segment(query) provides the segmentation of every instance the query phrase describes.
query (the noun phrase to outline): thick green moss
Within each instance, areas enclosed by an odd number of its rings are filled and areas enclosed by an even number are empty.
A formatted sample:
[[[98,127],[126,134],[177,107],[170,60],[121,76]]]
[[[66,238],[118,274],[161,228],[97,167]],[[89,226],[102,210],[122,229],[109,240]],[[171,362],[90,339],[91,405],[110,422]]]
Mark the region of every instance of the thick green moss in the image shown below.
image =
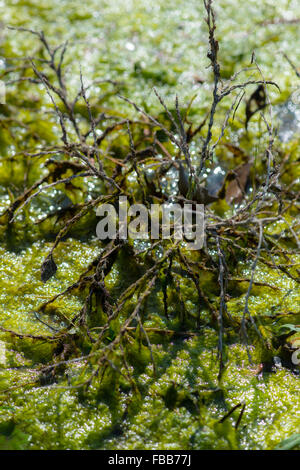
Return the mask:
[[[0,449],[115,449],[271,449],[300,429],[299,377],[283,366],[258,375],[257,370],[262,361],[270,361],[280,349],[280,345],[272,343],[278,325],[288,323],[299,324],[299,289],[293,279],[260,265],[254,280],[276,286],[278,290],[255,284],[249,300],[250,314],[260,318],[260,332],[270,343],[269,351],[256,340],[250,346],[253,364],[249,364],[247,353],[238,336],[225,329],[226,365],[221,382],[218,382],[217,331],[210,326],[203,326],[198,335],[186,338],[169,334],[162,336],[156,328],[181,331],[180,305],[175,287],[167,289],[173,309],[165,318],[161,278],[144,311],[144,327],[148,329],[157,370],[154,376],[150,353],[142,334],[131,335],[126,348],[127,376],[111,369],[85,392],[69,386],[79,373],[79,364],[73,364],[58,384],[36,386],[36,367],[49,361],[57,344],[29,339],[18,339],[4,332],[0,332]],[[186,104],[197,93],[190,115],[196,120],[204,115],[210,102],[210,73],[207,69],[206,43],[201,2],[154,1],[149,8],[147,2],[101,2],[101,13],[98,0],[64,2],[26,1],[19,0],[6,6],[3,20],[13,25],[45,30],[53,41],[71,39],[71,48],[66,58],[72,88],[78,83],[78,69],[74,56],[82,62],[86,79],[107,77],[121,81],[127,95],[153,112],[161,112],[150,88],[155,85],[169,102],[176,92]],[[95,217],[84,221],[55,250],[55,259],[60,261],[57,275],[44,285],[40,280],[40,265],[50,248],[58,227],[51,218],[38,225],[31,224],[67,197],[73,204],[85,201],[86,189],[83,184],[68,191],[58,188],[39,196],[31,207],[20,214],[13,229],[7,234],[4,223],[0,225],[2,241],[0,247],[0,326],[24,334],[53,335],[53,328],[64,328],[67,322],[82,306],[83,292],[76,291],[66,297],[60,297],[42,313],[42,324],[34,314],[38,306],[70,285],[99,252],[101,247],[84,229],[95,225]],[[274,51],[280,43],[288,44],[291,59],[299,62],[294,44],[298,36],[297,25],[258,26],[258,22],[284,16],[288,6],[294,17],[300,17],[299,4],[285,0],[278,3],[249,1],[236,7],[236,1],[222,0],[216,5],[218,16],[218,36],[223,39],[220,58],[223,79],[248,64],[253,48],[266,77],[276,79],[283,92],[280,98],[275,90],[269,92],[273,103],[285,100],[294,86],[294,78],[287,67],[282,68],[282,57]],[[8,90],[8,102],[18,110],[20,119],[28,128],[12,127],[10,132],[2,119],[0,131],[0,213],[12,202],[14,187],[22,187],[28,162],[26,158],[15,158],[18,151],[32,147],[36,138],[42,143],[55,144],[58,135],[57,124],[50,119],[44,122],[42,113],[50,109],[44,92],[32,94],[24,83],[19,94]],[[239,110],[235,122],[225,131],[225,141],[238,144],[256,158],[258,171],[261,171],[260,152],[267,137],[261,134],[258,118],[254,118],[247,136],[243,134],[243,111]],[[106,284],[115,300],[125,288],[139,276],[141,269],[128,253],[120,255],[106,279]],[[33,38],[23,33],[9,32],[2,46],[5,56],[25,55],[37,48]],[[229,313],[238,321],[242,317],[248,282],[232,283],[227,304]],[[118,102],[108,86],[97,94],[99,111],[114,109],[119,116],[132,112],[126,103]],[[196,318],[199,307],[195,290],[189,279],[179,274],[180,283],[188,311]],[[203,273],[199,282],[214,307],[218,309],[218,284],[212,273]],[[43,176],[45,156],[29,170],[28,185]],[[247,406],[237,431],[235,426],[241,407],[223,422],[218,422],[234,406],[244,401]],[[242,259],[234,266],[236,277],[250,276],[250,260]],[[296,137],[279,149],[292,155],[294,163],[300,157]],[[118,158],[124,155],[124,136],[110,142],[112,154]],[[286,184],[299,177],[299,165],[289,165],[283,177]],[[230,168],[232,156],[222,147],[215,156]],[[112,341],[120,326],[121,317],[112,324],[106,342]],[[271,316],[278,312],[297,312],[287,320],[283,316],[278,323]],[[274,237],[286,227],[277,222],[269,235]],[[208,316],[207,306],[201,304],[200,317],[203,324]],[[103,325],[104,317],[100,311],[94,326]],[[196,143],[190,154],[195,160],[198,149]],[[135,304],[136,298],[132,296],[127,309]],[[219,209],[220,214],[231,209],[227,206]],[[295,272],[300,259],[294,256]],[[88,369],[81,373],[84,380],[88,375]],[[89,350],[83,339],[82,351]],[[40,120],[31,119],[40,113]],[[24,232],[24,220],[29,222]],[[204,86],[196,83],[204,79]]]

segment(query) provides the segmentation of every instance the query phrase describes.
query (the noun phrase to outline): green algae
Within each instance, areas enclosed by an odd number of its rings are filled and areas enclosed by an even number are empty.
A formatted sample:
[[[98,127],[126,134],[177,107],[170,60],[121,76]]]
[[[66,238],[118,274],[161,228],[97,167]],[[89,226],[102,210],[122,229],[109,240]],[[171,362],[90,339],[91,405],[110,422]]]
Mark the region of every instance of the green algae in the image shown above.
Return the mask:
[[[156,369],[154,376],[149,350],[143,339],[132,336],[126,351],[128,370],[137,388],[132,387],[128,378],[114,369],[107,373],[100,384],[93,384],[86,393],[71,387],[81,370],[80,364],[73,364],[59,383],[36,386],[37,367],[50,361],[54,346],[46,342],[13,338],[5,332],[0,332],[0,448],[67,449],[272,449],[299,430],[300,417],[299,398],[299,377],[285,367],[257,374],[257,368],[262,361],[270,360],[280,346],[269,352],[254,339],[251,348],[253,364],[249,364],[247,353],[236,335],[227,332],[226,369],[218,382],[217,337],[215,329],[205,325],[198,335],[189,338],[163,337],[157,332],[149,332]],[[176,93],[186,102],[198,93],[190,116],[196,119],[206,111],[210,98],[210,73],[206,68],[206,44],[202,7],[195,1],[185,6],[178,2],[154,2],[151,7],[139,2],[100,2],[89,1],[85,6],[78,2],[27,2],[21,1],[6,3],[4,21],[13,25],[45,30],[51,38],[70,39],[71,48],[67,56],[68,73],[73,86],[78,82],[78,68],[74,58],[82,62],[87,79],[105,77],[121,81],[128,96],[155,112],[159,108],[151,89],[154,84],[169,103]],[[72,284],[100,250],[99,243],[84,233],[86,221],[58,246],[54,256],[60,267],[55,276],[45,285],[40,280],[40,265],[50,249],[58,229],[48,220],[23,232],[24,220],[35,221],[66,197],[80,203],[87,192],[85,185],[76,192],[67,192],[62,188],[39,197],[17,221],[15,232],[0,245],[1,290],[0,325],[22,334],[52,335],[52,328],[63,328],[82,306],[84,299],[82,291],[59,298],[44,312],[40,323],[34,314],[38,306]],[[248,63],[253,49],[257,49],[257,58],[268,78],[275,78],[284,92],[280,99],[285,100],[295,83],[288,67],[282,71],[282,56],[273,53],[278,44],[286,44],[292,60],[299,63],[294,43],[298,25],[260,27],[258,22],[284,16],[287,9],[295,18],[300,15],[298,2],[248,2],[236,8],[236,2],[225,0],[217,4],[218,34],[222,41],[221,63],[224,79]],[[18,128],[12,133],[3,125],[0,135],[1,163],[0,171],[1,211],[8,207],[14,186],[22,187],[27,160],[10,160],[18,150],[31,147],[30,136],[37,132],[40,142],[54,144],[57,134],[57,123],[31,122],[33,98],[28,98],[28,112],[24,103],[28,92],[25,85],[22,96],[16,97],[10,91],[8,98],[15,107],[22,103],[23,120],[30,127],[22,134]],[[299,288],[292,278],[260,265],[256,271],[255,281],[276,286],[278,290],[262,285],[254,285],[249,301],[250,314],[259,318],[263,334],[270,340],[274,337],[274,312],[297,312],[291,317],[282,317],[278,325],[290,322],[299,323]],[[180,332],[182,325],[178,299],[173,288],[168,292],[173,308],[168,319],[164,316],[162,291],[160,285],[148,300],[144,328],[165,328]],[[106,279],[114,299],[139,276],[141,269],[128,253],[120,256]],[[35,49],[36,44],[30,36],[19,32],[6,34],[4,46],[6,55],[21,55]],[[245,280],[234,286],[226,307],[233,318],[242,316],[248,284]],[[248,140],[242,135],[237,143],[250,152],[258,153],[266,138],[261,132],[258,120],[254,119]],[[186,308],[196,317],[198,311],[197,296],[189,279],[180,275],[181,288],[186,300]],[[200,285],[218,308],[218,287],[212,275],[204,273]],[[241,425],[235,430],[239,409],[221,424],[220,420],[235,404],[246,403]],[[242,132],[243,123],[240,117],[225,134],[225,141],[234,142]],[[251,260],[242,260],[235,268],[234,276],[250,278]],[[43,157],[28,175],[30,184],[43,175]],[[118,318],[105,340],[112,342],[124,318]],[[297,138],[280,149],[292,153],[297,161]],[[299,177],[296,166],[290,166],[285,173],[286,181]],[[121,137],[114,144],[115,156],[121,157],[123,141]],[[223,148],[216,156],[230,165],[230,156]],[[116,102],[116,96],[107,94],[105,105],[109,110]],[[129,111],[127,104],[117,101],[120,117]],[[280,234],[284,227],[276,222],[269,235]],[[202,88],[193,78],[200,73],[206,84]],[[50,108],[44,95],[36,105],[37,113],[42,102]],[[201,306],[201,319],[207,318],[207,307]],[[299,266],[299,256],[293,256],[294,270]],[[134,295],[126,309],[133,307],[137,300]],[[93,326],[101,325],[101,311]],[[278,99],[277,92],[271,91],[272,100]],[[258,34],[250,34],[254,24]],[[196,148],[191,156],[196,160]],[[104,108],[99,97],[99,108]]]

